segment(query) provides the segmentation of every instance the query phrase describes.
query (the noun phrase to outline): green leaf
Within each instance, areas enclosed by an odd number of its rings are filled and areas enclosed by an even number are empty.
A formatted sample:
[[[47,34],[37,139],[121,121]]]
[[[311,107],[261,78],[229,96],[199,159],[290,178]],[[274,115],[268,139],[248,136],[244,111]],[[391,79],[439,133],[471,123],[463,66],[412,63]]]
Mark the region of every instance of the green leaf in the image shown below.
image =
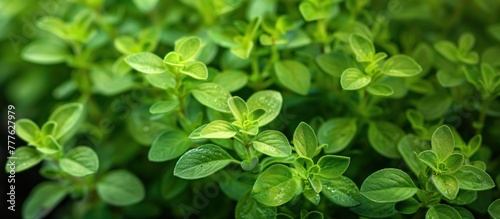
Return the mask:
[[[238,90],[244,87],[248,82],[248,76],[245,72],[237,70],[226,70],[221,73],[216,75],[213,80],[213,82],[219,84],[228,90],[228,91],[233,92]]]
[[[475,38],[473,34],[469,33],[465,33],[460,36],[458,46],[459,50],[464,52],[472,49],[475,43]]]
[[[169,73],[163,73],[161,74],[145,74],[143,75],[144,77],[149,83],[155,87],[165,90],[169,89],[170,88],[175,88],[176,84],[175,78]]]
[[[337,205],[344,207],[352,207],[356,206],[360,204],[354,197],[359,194],[359,189],[353,181],[346,177],[341,176],[336,178],[330,179],[323,181],[323,188],[321,192],[324,196],[328,198],[329,200]]]
[[[459,170],[451,174],[453,176],[457,178],[460,189],[478,191],[487,190],[496,186],[492,178],[483,170],[478,167],[469,165],[463,165]]]
[[[236,205],[235,212],[235,219],[252,219],[256,218],[269,219],[275,218],[277,211],[276,207],[270,207],[260,203],[256,201],[251,196],[251,192],[249,191],[242,196],[241,196]]]
[[[293,143],[296,151],[299,156],[302,156],[311,158],[315,155],[318,143],[318,141],[315,133],[311,126],[310,127],[307,123],[301,122],[297,127],[294,132],[293,139]]]
[[[500,199],[498,199],[496,200],[490,204],[488,208],[488,212],[492,218],[497,219],[499,219],[500,217]]]
[[[187,135],[183,132],[176,130],[171,130],[163,133],[159,135],[153,143],[148,153],[148,160],[155,162],[161,162],[171,160],[176,158],[180,156],[188,149],[192,142],[189,139]]]
[[[181,56],[183,61],[190,61],[194,59],[195,59],[202,47],[202,43],[200,38],[198,37],[186,37],[188,38],[183,38],[179,40],[175,43],[175,52],[179,53]]]
[[[232,114],[237,121],[244,121],[248,115],[249,113],[248,107],[244,100],[237,96],[236,96],[228,99],[228,105],[230,109]]]
[[[97,155],[94,150],[88,147],[84,146],[78,146],[69,151],[64,157],[60,160],[59,165],[62,170],[74,176],[78,177],[82,177],[91,174],[95,173],[98,169],[99,165],[99,160]]]
[[[311,83],[311,75],[307,67],[301,63],[297,61],[291,60],[282,60],[274,64],[274,69],[279,82],[289,89],[299,94],[304,95],[308,93]]]
[[[166,54],[163,61],[165,61],[163,62],[169,66],[174,67],[184,67],[185,65],[185,63],[181,63],[181,56],[179,53],[175,52],[170,52]]]
[[[274,157],[286,157],[290,156],[292,152],[292,148],[286,136],[282,133],[278,131],[271,130],[267,130],[258,134],[253,141],[253,147],[258,151],[269,156]]]
[[[434,151],[430,150],[425,150],[427,151],[423,151],[418,155],[418,159],[422,162],[428,166],[433,170],[437,172],[440,171],[438,166],[440,162],[439,162],[437,154]]]
[[[133,0],[134,3],[139,10],[143,12],[148,12],[155,8],[159,1],[160,0]]]
[[[318,205],[321,199],[321,196],[314,190],[310,187],[308,185],[302,192],[303,196],[313,204],[316,205]]]
[[[54,134],[55,139],[59,140],[63,137],[68,137],[64,136],[75,131],[76,126],[81,119],[84,115],[84,109],[82,104],[78,103],[70,103],[61,106],[56,109],[51,115],[47,121],[54,121],[57,125],[57,130],[55,136]]]
[[[355,118],[333,118],[321,124],[318,130],[318,139],[320,144],[328,144],[324,152],[329,154],[336,153],[346,148],[354,138],[357,132],[357,126]]]
[[[205,126],[203,126],[203,129],[199,130],[198,129],[194,131],[193,132],[189,137],[189,138],[194,139],[207,138],[226,139],[234,137],[238,132],[237,128],[232,124],[226,121],[222,120],[215,120]]]
[[[266,90],[262,91],[259,91],[251,95],[247,101],[247,104],[250,112],[251,112],[257,109],[261,109],[265,110],[266,114],[259,119],[259,127],[266,125],[275,119],[280,113],[283,101],[282,95],[279,92],[270,90]]]
[[[143,184],[138,177],[126,170],[119,169],[121,170],[115,170],[107,173],[101,178],[99,180],[96,187],[97,193],[102,200],[107,203],[116,206],[127,206],[135,204],[139,202],[144,199],[145,195],[145,190]]]
[[[442,92],[437,92],[436,94],[430,95],[425,96],[417,102],[417,108],[419,112],[423,115],[425,120],[434,120],[443,117],[445,113],[449,110],[453,102],[452,98],[447,94]]]
[[[322,54],[316,57],[316,62],[322,70],[329,74],[330,75],[340,78],[344,70],[350,67],[349,62],[350,64],[350,61],[346,55],[342,53],[338,52],[333,52],[335,53],[323,54]]]
[[[312,21],[321,19],[326,18],[329,14],[330,11],[323,8],[318,8],[314,1],[306,0],[308,1],[302,1],[299,5],[299,10],[306,21]]]
[[[248,59],[251,53],[254,46],[254,42],[252,40],[246,39],[242,36],[237,36],[234,38],[234,42],[237,44],[235,46],[231,47],[230,51],[235,55],[242,59]]]
[[[485,91],[489,94],[491,94],[495,92],[496,88],[500,86],[500,76],[495,70],[492,66],[486,63],[482,63],[481,66],[481,79],[479,82],[482,86]]]
[[[152,114],[164,114],[169,113],[178,108],[179,104],[178,100],[174,99],[170,100],[160,101],[154,103],[150,108],[149,111]]]
[[[181,156],[182,157],[178,160],[174,170],[174,175],[184,179],[196,179],[205,177],[210,175],[227,166],[232,162],[236,162],[236,160],[228,154],[225,150],[218,146],[210,144],[207,144],[190,150]]]
[[[432,149],[436,154],[437,155],[439,160],[441,161],[445,160],[448,156],[452,154],[455,147],[455,142],[454,137],[451,130],[448,126],[444,125],[436,129],[431,138],[431,145]]]
[[[252,198],[265,205],[270,206],[278,206],[286,203],[291,200],[294,196],[300,192],[302,188],[301,184],[299,180],[293,176],[292,172],[289,167],[281,164],[277,164],[270,167],[260,174],[255,183],[251,193]]]
[[[124,60],[128,64],[133,68],[138,71],[147,74],[158,74],[167,71],[167,69],[162,59],[156,55],[152,53],[148,52],[140,52],[142,53],[138,53],[127,56]]]
[[[359,62],[371,62],[373,59],[374,54],[375,56],[375,49],[373,44],[372,41],[361,35],[357,34],[351,34],[349,38],[350,47],[356,56],[356,60]]]
[[[54,135],[57,129],[57,123],[56,123],[53,121],[48,121],[43,125],[41,130],[41,134],[46,136],[49,135]]]
[[[410,57],[406,55],[394,55],[386,61],[382,67],[382,71],[385,75],[397,77],[411,77],[419,74],[422,72],[422,68],[415,60]]]
[[[448,175],[433,175],[432,174],[431,179],[433,183],[439,192],[445,197],[449,199],[455,199],[457,195],[459,190],[458,181],[455,177]]]
[[[473,214],[470,211],[463,207],[453,206],[454,209],[457,210],[457,211],[460,215],[462,219],[473,219],[475,218]]]
[[[420,171],[420,163],[418,158],[417,155],[418,154],[425,150],[429,149],[429,146],[422,140],[418,137],[412,134],[408,134],[408,135],[403,136],[398,143],[398,150],[400,153],[403,159],[407,165],[413,172],[416,175],[418,175]]]
[[[452,69],[448,70],[449,69],[439,69],[436,74],[436,76],[440,85],[444,87],[453,87],[458,86],[464,83],[466,78],[465,78],[463,73],[459,71],[456,71]]]
[[[22,210],[22,214],[23,218],[42,218],[48,215],[66,196],[68,192],[66,188],[58,183],[54,182],[44,182],[37,185],[30,193],[23,205]]]
[[[318,180],[320,179],[313,176],[311,176],[307,178],[308,182],[311,187],[316,193],[320,193],[322,189],[322,185],[320,180]]]
[[[44,40],[38,40],[30,43],[25,47],[23,49],[21,53],[21,57],[25,60],[35,63],[40,64],[54,64],[61,63],[65,61],[70,57],[64,44],[52,41]]]
[[[460,169],[463,164],[465,159],[463,155],[459,153],[453,153],[444,160],[443,163],[445,165],[447,174],[448,173],[452,173],[455,172],[459,169]]]
[[[68,29],[69,29],[67,24],[59,18],[50,16],[44,16],[37,22],[37,26],[41,29],[49,32],[53,34],[62,39],[67,41],[69,37]]]
[[[351,210],[357,214],[364,217],[373,218],[388,218],[397,214],[399,214],[398,213],[395,208],[396,203],[380,203],[374,202],[367,198],[361,195],[357,195],[356,199],[360,204],[349,209]]]
[[[202,104],[208,107],[221,112],[231,113],[228,104],[227,106],[227,101],[231,96],[229,92],[219,84],[211,83],[202,83],[197,86],[193,91],[192,89],[192,94],[195,98],[197,100]]]
[[[336,178],[342,175],[347,169],[350,163],[350,158],[348,157],[333,155],[324,155],[319,159],[317,164],[318,164],[320,168],[320,172],[316,175],[326,179],[331,179]]]
[[[139,47],[135,39],[129,36],[119,36],[113,41],[114,47],[120,52],[127,55],[135,53],[141,52]]]
[[[436,43],[435,42],[434,47],[437,51],[439,53],[448,60],[452,62],[457,62],[458,60],[458,48],[452,43],[448,41],[440,41]]]
[[[15,172],[20,172],[24,170],[28,169],[38,164],[42,159],[42,157],[40,153],[36,150],[30,147],[25,146],[17,147],[12,156],[16,158],[11,158],[9,157],[5,167],[6,173],[9,173],[11,170],[11,168],[14,168]],[[13,164],[12,166],[9,164]]]
[[[371,78],[370,76],[363,73],[363,72],[356,68],[350,68],[348,69],[347,69],[342,73],[340,81],[341,85],[344,90],[358,90],[362,88],[367,86],[371,82]]]
[[[395,207],[398,212],[404,214],[412,214],[416,213],[419,209],[421,205],[416,199],[412,198],[399,202],[398,202]]]
[[[160,187],[161,196],[166,200],[171,200],[174,198],[178,197],[181,193],[185,191],[189,184],[189,181],[174,176],[173,173],[175,165],[169,165],[161,178],[161,182]]]
[[[205,64],[201,62],[197,61],[195,62],[193,62],[187,65],[188,66],[180,71],[180,72],[191,77],[195,79],[202,80],[206,80],[208,77],[208,70]]]
[[[410,198],[415,195],[418,189],[413,182],[409,175],[402,171],[398,169],[391,168],[387,168],[375,172],[366,178],[362,185],[360,189],[361,194],[367,198],[373,201],[380,203],[399,202]]]
[[[425,216],[426,219],[461,219],[461,217],[458,211],[451,207],[447,205],[443,204],[436,204],[438,205],[431,206],[427,212]]]
[[[375,85],[371,85],[367,87],[366,86],[366,91],[371,94],[373,95],[380,96],[392,96],[390,95],[394,94],[394,90],[390,86],[383,84],[377,84]]]
[[[259,163],[259,161],[258,157],[251,157],[251,159],[246,159],[242,161],[240,166],[244,171],[251,172],[256,168]]]
[[[39,145],[37,145],[37,150],[38,150],[45,154],[54,154],[61,151],[62,149],[62,147],[53,136],[46,136],[42,139],[42,143]]]
[[[447,200],[447,202],[448,202],[455,205],[467,205],[473,203],[477,198],[477,191],[459,190],[459,191],[456,198],[452,200]]]
[[[399,158],[400,155],[397,149],[397,145],[399,141],[405,134],[401,128],[389,122],[383,121],[377,121],[375,122],[371,122],[368,129],[368,139],[373,148],[379,153],[384,156],[390,158]]]
[[[15,124],[16,130],[16,134],[23,140],[30,144],[31,144],[37,141],[37,135],[39,134],[40,130],[40,129],[37,124],[35,124],[32,120],[26,119],[18,119]]]

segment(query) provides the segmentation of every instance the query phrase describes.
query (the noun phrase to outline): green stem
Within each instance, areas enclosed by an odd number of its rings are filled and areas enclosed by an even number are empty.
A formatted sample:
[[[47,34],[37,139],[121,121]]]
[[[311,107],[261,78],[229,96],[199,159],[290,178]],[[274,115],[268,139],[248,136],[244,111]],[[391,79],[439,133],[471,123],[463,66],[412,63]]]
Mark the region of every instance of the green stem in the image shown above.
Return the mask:
[[[476,132],[477,134],[481,134],[483,129],[486,117],[486,112],[492,100],[492,98],[490,97],[486,97],[488,98],[483,99],[482,105],[478,122],[477,123],[475,129],[476,127]]]
[[[365,89],[361,89],[359,90],[358,91],[359,99],[358,112],[364,117],[366,117],[366,112],[365,110],[367,106],[368,98],[366,94],[366,93]]]

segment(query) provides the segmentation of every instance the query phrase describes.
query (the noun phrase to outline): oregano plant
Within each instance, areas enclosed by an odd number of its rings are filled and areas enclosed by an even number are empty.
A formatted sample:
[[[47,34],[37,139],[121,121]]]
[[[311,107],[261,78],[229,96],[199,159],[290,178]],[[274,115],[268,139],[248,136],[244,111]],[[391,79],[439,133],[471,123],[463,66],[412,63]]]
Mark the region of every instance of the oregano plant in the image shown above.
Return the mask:
[[[7,134],[2,160],[5,164],[4,190],[7,218],[281,218],[500,218],[500,150],[497,146],[500,133],[500,43],[499,2],[494,0],[473,1],[337,0],[173,0],[169,1],[147,0],[119,1],[80,0],[1,3],[0,27],[1,99],[5,102],[2,131]]]

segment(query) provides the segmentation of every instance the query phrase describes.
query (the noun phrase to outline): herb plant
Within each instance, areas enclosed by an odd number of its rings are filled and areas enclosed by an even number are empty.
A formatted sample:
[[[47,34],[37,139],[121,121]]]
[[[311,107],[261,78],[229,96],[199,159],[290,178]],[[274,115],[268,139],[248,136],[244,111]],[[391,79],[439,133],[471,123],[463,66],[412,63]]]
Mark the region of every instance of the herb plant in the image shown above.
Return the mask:
[[[500,133],[500,43],[499,0],[472,1],[340,0],[180,0],[174,1],[142,0],[124,1],[83,0],[67,1],[47,0],[43,1],[0,1],[0,35],[2,72],[0,79],[3,101],[10,103],[6,110],[9,139],[5,158],[7,178],[7,211],[15,217],[32,218],[384,218],[500,218],[500,162],[498,140]]]

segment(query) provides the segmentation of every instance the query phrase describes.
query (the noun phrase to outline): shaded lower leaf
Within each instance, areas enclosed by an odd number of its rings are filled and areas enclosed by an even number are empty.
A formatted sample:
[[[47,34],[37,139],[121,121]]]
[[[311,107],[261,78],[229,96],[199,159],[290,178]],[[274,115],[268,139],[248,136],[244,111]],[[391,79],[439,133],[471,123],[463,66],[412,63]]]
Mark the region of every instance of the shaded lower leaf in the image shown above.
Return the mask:
[[[311,188],[310,187],[306,187],[303,192],[304,197],[313,204],[316,205],[318,205],[320,201],[321,197],[320,197],[319,193],[318,193]]]
[[[490,204],[488,208],[488,212],[492,218],[496,219],[500,218],[500,199],[498,199],[496,200]]]
[[[325,153],[336,153],[346,148],[352,141],[357,132],[357,128],[356,119],[352,118],[333,118],[323,123],[320,127],[318,131],[318,139],[320,144],[328,144],[328,146],[325,150]]]
[[[291,60],[283,60],[278,62],[274,65],[274,69],[277,77],[279,81],[284,86],[297,93],[302,95],[306,95],[308,93],[311,82],[311,76],[308,68],[301,63],[297,61]]]
[[[430,207],[426,214],[425,218],[428,219],[460,219],[461,217],[458,211],[451,207],[447,205],[442,204],[438,204],[431,207]]]
[[[356,199],[360,204],[354,207],[350,208],[350,210],[356,213],[361,216],[371,218],[388,218],[397,214],[398,213],[396,209],[395,208],[395,204],[397,203],[380,203],[374,202],[365,197],[361,195],[360,195],[356,197]]]
[[[368,129],[368,139],[373,148],[379,153],[384,156],[390,158],[399,158],[400,156],[399,151],[398,153],[397,145],[400,139],[405,134],[401,128],[397,126],[392,123],[384,121],[377,121],[375,122],[371,122]]]
[[[102,200],[109,204],[117,206],[126,206],[138,203],[145,198],[145,189],[143,184],[138,177],[126,170],[115,170],[110,172],[109,172],[100,179],[97,183],[97,193]]]
[[[401,156],[410,169],[412,170],[415,175],[418,175],[420,171],[420,167],[419,164],[420,162],[416,154],[418,154],[425,150],[427,150],[431,148],[426,144],[427,143],[416,136],[412,134],[408,134],[408,135],[403,136],[398,143],[398,152],[399,150]]]
[[[412,198],[405,200],[397,203],[395,206],[396,210],[400,213],[405,214],[412,214],[416,213],[419,209],[420,208],[420,204],[416,199]]]
[[[455,205],[467,205],[473,203],[477,198],[477,191],[463,190],[459,190],[459,191],[455,199],[449,200],[446,201],[448,202]]]
[[[67,189],[63,186],[57,183],[53,182],[45,182],[38,185],[33,189],[28,197],[24,203],[22,209],[22,216],[29,219],[33,218],[42,218],[51,212],[53,208],[61,202],[67,194]]]
[[[249,190],[242,196],[241,196],[236,205],[235,212],[235,219],[250,219],[257,218],[268,219],[272,219],[276,217],[277,211],[276,207],[270,207],[260,203],[254,200],[251,196],[251,191]]]

